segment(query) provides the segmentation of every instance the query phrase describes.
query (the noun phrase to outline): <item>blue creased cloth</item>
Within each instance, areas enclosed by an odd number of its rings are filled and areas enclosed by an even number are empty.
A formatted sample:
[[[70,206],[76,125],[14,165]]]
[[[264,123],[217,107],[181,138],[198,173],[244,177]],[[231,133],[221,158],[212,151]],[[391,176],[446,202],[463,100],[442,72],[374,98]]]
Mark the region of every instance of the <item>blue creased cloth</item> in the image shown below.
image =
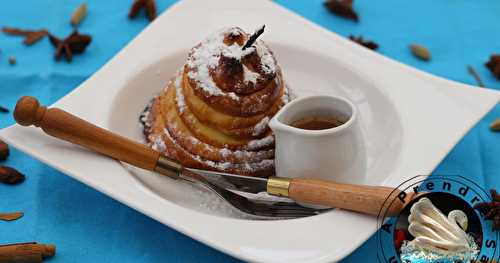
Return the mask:
[[[17,186],[0,186],[0,211],[25,211],[25,218],[11,223],[0,222],[0,243],[35,241],[57,244],[58,253],[50,262],[233,262],[237,260],[189,238],[113,200],[18,151],[13,148],[11,157],[2,164],[16,167],[28,176],[27,182]],[[473,65],[489,88],[500,89],[500,83],[482,66],[491,53],[500,53],[500,38],[498,34],[498,17],[500,2],[495,0],[479,1],[426,0],[416,1],[355,1],[354,6],[360,16],[360,22],[356,23],[331,15],[323,6],[323,0],[279,0],[278,3],[341,35],[362,35],[379,43],[380,53],[433,74],[469,84],[476,84],[466,70],[466,65]],[[45,104],[50,104],[69,92],[98,69],[149,23],[143,16],[131,21],[126,18],[131,1],[115,0],[88,0],[89,14],[80,27],[80,32],[92,34],[94,39],[85,54],[75,56],[72,64],[52,60],[54,50],[47,39],[30,47],[22,46],[22,38],[0,35],[0,104],[11,109],[21,95],[35,95]],[[468,133],[436,169],[435,173],[463,174],[488,188],[500,187],[500,134],[489,131],[488,124],[500,116],[499,105]],[[82,1],[76,0],[17,0],[3,1],[0,10],[0,26],[13,26],[23,28],[46,27],[60,38],[72,32],[68,20],[72,12]],[[342,262],[365,262],[370,255],[375,259],[377,245],[373,237]],[[409,43],[420,43],[429,48],[433,56],[432,62],[423,62],[415,59],[408,50]],[[14,123],[10,115],[0,114],[0,128]],[[175,1],[157,0],[159,10],[163,11]],[[9,66],[6,59],[15,55],[19,64]]]

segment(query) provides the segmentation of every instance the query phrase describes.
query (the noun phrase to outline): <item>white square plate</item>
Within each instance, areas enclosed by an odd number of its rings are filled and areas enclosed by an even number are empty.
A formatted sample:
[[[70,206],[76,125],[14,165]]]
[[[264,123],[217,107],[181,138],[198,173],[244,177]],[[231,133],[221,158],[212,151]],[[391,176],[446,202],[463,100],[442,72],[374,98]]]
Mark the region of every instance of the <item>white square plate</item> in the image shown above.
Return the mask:
[[[232,0],[204,1],[186,0],[178,3],[165,12],[99,71],[55,105],[98,125],[134,139],[140,139],[137,117],[148,100],[164,86],[166,82],[183,63],[188,49],[219,28],[236,25],[250,31],[265,22],[267,31],[263,38],[275,52],[284,72],[285,79],[298,96],[321,93],[337,94],[348,98],[356,104],[361,113],[363,131],[368,151],[368,183],[379,185],[396,185],[408,178],[418,174],[429,174],[466,132],[499,101],[500,93],[492,90],[476,88],[438,78],[403,65],[359,46],[311,23],[267,0],[254,1]],[[217,209],[206,209],[207,204],[199,205],[205,194],[178,183],[152,174],[132,173],[118,162],[46,136],[40,130],[15,126],[1,130],[0,136],[14,146],[80,181],[201,242],[244,260],[274,262],[328,262],[340,260],[364,242],[376,229],[375,218],[338,210],[308,218],[280,221],[260,221],[239,219]]]

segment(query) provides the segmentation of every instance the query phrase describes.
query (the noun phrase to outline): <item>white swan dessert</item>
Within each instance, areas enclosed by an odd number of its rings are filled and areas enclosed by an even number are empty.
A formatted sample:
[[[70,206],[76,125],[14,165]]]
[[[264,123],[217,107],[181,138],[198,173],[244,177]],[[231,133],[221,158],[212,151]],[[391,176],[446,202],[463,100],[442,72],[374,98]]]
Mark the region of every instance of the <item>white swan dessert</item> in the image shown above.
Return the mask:
[[[465,213],[460,210],[453,210],[446,216],[437,208],[435,207],[429,199],[424,197],[422,198],[411,207],[410,214],[408,218],[409,224],[408,231],[415,239],[404,243],[401,249],[401,255],[402,259],[412,259],[411,262],[435,262],[430,259],[439,259],[439,262],[453,262],[458,259],[468,263],[467,259],[472,259],[477,253],[477,246],[472,237],[465,232],[468,226],[468,219]],[[425,261],[419,261],[421,257],[430,257]]]
[[[144,133],[149,144],[169,157],[177,160],[188,167],[227,172],[245,175],[267,177],[274,174],[274,137],[268,126],[268,122],[281,107],[289,101],[288,91],[284,83],[281,70],[271,50],[260,40],[249,40],[250,35],[236,26],[218,31],[191,49],[185,65],[178,71],[159,96],[154,99],[143,116]]]

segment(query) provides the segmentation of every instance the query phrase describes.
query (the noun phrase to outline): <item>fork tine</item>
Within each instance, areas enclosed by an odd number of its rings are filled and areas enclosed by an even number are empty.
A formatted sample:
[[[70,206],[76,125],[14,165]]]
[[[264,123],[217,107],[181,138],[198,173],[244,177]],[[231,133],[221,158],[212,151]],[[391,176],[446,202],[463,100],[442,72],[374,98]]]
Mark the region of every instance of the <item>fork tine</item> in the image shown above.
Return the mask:
[[[303,210],[308,211],[327,211],[332,209],[330,208],[317,208],[305,207],[296,203],[288,202],[277,202],[272,205],[281,209],[292,209],[294,208]]]
[[[291,212],[276,210],[263,211],[259,210],[254,210],[253,213],[254,215],[270,217],[285,218],[295,218],[306,217],[310,216],[317,215],[317,213],[309,213]]]
[[[284,211],[273,209],[263,209],[262,208],[258,209],[252,210],[254,214],[261,215],[273,216],[292,217],[301,217],[306,216],[315,215],[315,213],[306,212],[294,211],[293,212],[289,211]]]
[[[301,212],[319,214],[317,213],[325,212],[331,210],[331,208],[322,209],[305,207],[294,203],[283,202],[279,202],[279,203],[260,204],[263,205],[269,206],[273,209],[282,211],[297,212]]]
[[[299,217],[310,216],[319,214],[319,212],[315,212],[299,211],[287,211],[272,209],[267,209],[269,210],[263,209],[254,209],[256,210],[252,210],[256,213],[267,214],[277,216],[297,217]]]
[[[255,200],[251,199],[232,191],[222,188],[207,181],[201,180],[196,180],[200,183],[211,190],[233,207],[244,213],[251,215],[272,218],[285,218],[289,219],[294,218],[305,217],[320,214],[323,210],[304,207],[292,202],[288,202],[264,200]]]
[[[301,207],[299,206],[281,207],[277,207],[273,205],[263,204],[255,203],[255,208],[258,209],[267,209],[281,211],[293,212],[312,213],[317,213],[319,210]]]
[[[261,201],[260,199],[258,202],[247,198],[232,192],[231,191],[231,195],[235,195],[231,199],[227,195],[225,196],[229,198],[225,198],[232,206],[248,214],[267,217],[278,218],[297,218],[310,216],[319,214],[321,210],[314,209],[301,206],[294,203],[286,204],[286,202],[281,203],[282,202]],[[277,203],[280,203],[277,207],[275,204]]]
[[[269,213],[273,214],[290,215],[315,215],[320,213],[322,211],[317,209],[305,208],[300,206],[285,208],[277,207],[273,205],[262,204],[254,203],[253,209],[258,212]]]
[[[245,197],[240,196],[235,193],[231,193],[238,196],[234,199],[226,199],[232,206],[248,214],[267,217],[278,218],[294,218],[305,217],[319,214],[321,212],[315,209],[307,208],[294,204],[289,205],[275,206],[273,202],[267,201],[263,203],[254,201]]]
[[[251,193],[250,196],[241,194],[237,191],[229,191],[231,192],[238,195],[246,198],[254,203],[270,205],[276,207],[282,208],[285,209],[290,208],[294,208],[304,210],[315,210],[313,211],[322,210],[327,210],[331,208],[322,209],[306,207],[298,204],[298,203],[291,201],[293,200],[287,201],[278,201],[274,200],[264,199],[257,197],[255,198],[257,199],[253,199]]]

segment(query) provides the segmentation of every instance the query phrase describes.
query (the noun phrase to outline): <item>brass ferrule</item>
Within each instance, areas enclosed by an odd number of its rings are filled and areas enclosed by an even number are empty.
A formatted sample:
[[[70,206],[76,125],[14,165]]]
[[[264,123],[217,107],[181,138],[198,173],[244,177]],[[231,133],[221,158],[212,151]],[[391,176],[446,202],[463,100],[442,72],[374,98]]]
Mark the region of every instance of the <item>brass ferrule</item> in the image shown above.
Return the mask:
[[[183,167],[181,164],[162,155],[161,154],[156,164],[156,166],[154,170],[155,171],[159,173],[170,177],[176,179],[178,179],[182,171]]]
[[[291,180],[291,179],[287,178],[273,177],[269,177],[267,183],[267,193],[272,195],[284,197],[288,197],[289,195],[289,188]]]

